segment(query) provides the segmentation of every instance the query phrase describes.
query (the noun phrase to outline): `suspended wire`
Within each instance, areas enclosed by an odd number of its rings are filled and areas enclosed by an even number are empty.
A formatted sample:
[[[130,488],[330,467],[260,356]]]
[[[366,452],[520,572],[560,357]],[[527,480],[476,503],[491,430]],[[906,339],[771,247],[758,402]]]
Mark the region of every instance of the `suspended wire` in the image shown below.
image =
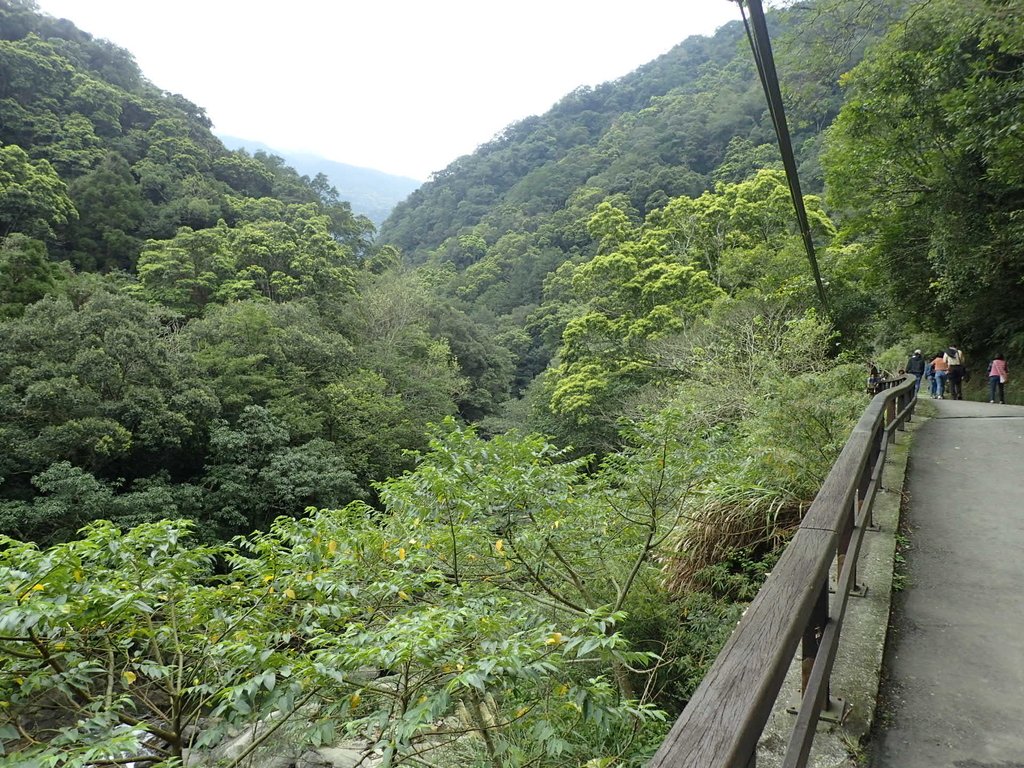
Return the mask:
[[[795,158],[785,116],[783,103],[766,23],[760,0],[735,0],[739,6],[747,36],[761,83],[767,100],[769,112],[778,141],[789,188],[796,213],[801,235],[817,288],[820,301],[825,312],[831,314],[816,258],[812,236],[800,186]],[[749,7],[750,20],[744,10],[744,4]]]

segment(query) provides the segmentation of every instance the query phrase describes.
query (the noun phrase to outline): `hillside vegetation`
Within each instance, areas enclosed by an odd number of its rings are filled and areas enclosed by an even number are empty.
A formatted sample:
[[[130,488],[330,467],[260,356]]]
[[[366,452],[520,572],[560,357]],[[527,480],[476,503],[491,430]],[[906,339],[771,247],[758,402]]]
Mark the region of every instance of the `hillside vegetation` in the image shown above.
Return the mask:
[[[1023,352],[1021,120],[1024,56],[1022,0],[806,0],[769,14],[829,309],[819,306],[742,25],[694,39],[616,82],[569,94],[547,114],[524,119],[423,186],[376,231],[320,176],[302,176],[271,154],[225,150],[199,107],[148,82],[127,52],[38,12],[31,0],[0,1],[0,545],[0,766],[296,764],[308,750],[334,745],[379,766],[641,766],[655,749],[799,521],[863,407],[864,359],[871,353],[900,366],[908,349],[958,338],[973,362],[998,349],[1012,360]]]

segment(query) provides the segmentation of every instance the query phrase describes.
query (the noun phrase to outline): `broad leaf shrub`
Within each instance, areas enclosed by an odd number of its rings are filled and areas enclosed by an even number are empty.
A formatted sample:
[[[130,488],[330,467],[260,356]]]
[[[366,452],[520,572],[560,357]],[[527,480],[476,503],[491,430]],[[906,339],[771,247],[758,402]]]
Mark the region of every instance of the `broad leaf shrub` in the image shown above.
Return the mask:
[[[46,549],[4,538],[0,550],[0,730],[9,765],[78,765],[142,755],[152,764],[186,764],[243,727],[256,728],[257,738],[224,761],[236,766],[287,739],[303,744],[345,743],[392,765],[643,765],[703,674],[818,487],[864,404],[858,367],[828,358],[829,331],[812,315],[771,315],[734,310],[661,351],[666,364],[684,366],[686,375],[650,418],[624,429],[625,449],[596,462],[534,436],[510,433],[487,440],[450,420],[437,428],[413,470],[378,486],[379,509],[358,501],[340,510],[308,510],[306,518],[280,517],[267,530],[218,546],[196,546],[190,523],[164,521],[122,531],[103,521],[85,527],[79,540]],[[763,353],[761,365],[742,367],[742,339]]]
[[[627,500],[631,489],[608,474],[594,481],[543,440],[513,435],[486,442],[449,424],[414,471],[385,485],[383,512],[360,505],[275,521],[270,530],[217,548],[188,546],[189,525],[180,521],[144,525],[124,533],[104,521],[83,529],[81,539],[45,550],[5,538],[0,556],[0,582],[6,586],[0,606],[1,716],[5,748],[20,765],[83,765],[99,760],[146,754],[168,765],[222,739],[235,725],[305,721],[305,737],[314,742],[346,737],[394,766],[430,752],[439,763],[473,758],[495,765],[558,765],[598,758],[633,764],[664,717],[648,687],[634,684],[657,663],[653,652],[634,650],[619,629],[631,592],[656,585],[651,553],[671,523],[671,511],[626,515],[609,500]]]

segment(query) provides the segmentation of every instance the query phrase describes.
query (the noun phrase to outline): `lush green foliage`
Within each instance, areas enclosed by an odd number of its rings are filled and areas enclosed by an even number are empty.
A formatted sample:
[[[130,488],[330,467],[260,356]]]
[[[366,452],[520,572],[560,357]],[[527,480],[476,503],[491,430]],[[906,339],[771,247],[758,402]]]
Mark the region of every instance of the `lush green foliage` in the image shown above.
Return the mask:
[[[930,2],[906,19],[870,57],[845,78],[849,97],[830,135],[827,165],[832,200],[843,211],[848,238],[867,242],[886,284],[891,311],[902,313],[908,326],[944,331],[979,360],[988,352],[1024,352],[1024,232],[1019,221],[1024,188],[1020,159],[1024,141],[1021,130],[1024,78],[1024,41],[1018,21],[1024,8],[1020,2],[973,0],[969,2]]]
[[[399,205],[380,230],[383,239],[401,246],[416,263],[434,257],[464,266],[477,258],[455,247],[465,234],[477,233],[490,247],[508,231],[549,232],[536,245],[552,242],[569,251],[576,243],[570,231],[552,221],[571,209],[583,189],[607,199],[618,195],[642,216],[680,196],[696,197],[719,181],[741,182],[760,168],[781,167],[772,126],[740,21],[723,26],[713,37],[689,37],[666,54],[613,82],[575,90],[544,115],[529,117],[513,125],[469,156],[461,157]],[[908,3],[904,0],[857,1],[816,0],[769,12],[773,32],[781,41],[777,57],[806,192],[821,191],[818,133],[834,119],[843,99],[836,78],[859,60],[867,44],[878,37]]]
[[[708,588],[690,590],[679,615],[665,608],[661,560],[677,558],[681,522],[698,519],[721,479],[715,459],[727,444],[715,430],[695,429],[694,415],[671,410],[630,432],[632,448],[607,458],[596,471],[540,438],[511,434],[486,441],[450,422],[434,438],[414,471],[382,485],[380,511],[357,502],[340,511],[318,511],[304,519],[278,518],[267,532],[209,548],[190,542],[187,522],[153,522],[122,533],[110,523],[92,523],[78,540],[45,550],[6,539],[0,550],[0,668],[0,734],[21,762],[80,765],[109,756],[140,754],[168,759],[218,743],[233,726],[264,718],[277,727],[301,718],[304,740],[315,744],[342,734],[368,752],[379,750],[391,765],[423,759],[498,765],[561,765],[595,760],[638,766],[656,743],[665,703],[683,701],[737,617],[733,600],[749,598],[759,572],[754,563],[701,576]],[[801,346],[794,366],[819,364],[821,332],[808,320],[786,331],[787,344]],[[754,410],[757,426],[744,428],[752,441],[782,431],[770,422],[798,402],[781,392],[778,404]],[[832,460],[831,448],[821,451],[818,470]]]
[[[210,131],[211,124],[201,109],[179,96],[164,93],[144,79],[128,53],[58,21],[34,13],[32,4],[23,0],[5,0],[0,5],[0,177],[0,237],[14,231],[48,240],[52,256],[90,268],[132,268],[146,239],[172,239],[180,226],[196,230],[215,226],[220,218],[232,225],[248,218],[233,199],[274,197],[279,201],[314,204],[329,221],[328,230],[353,252],[373,229],[368,219],[353,216],[347,203],[340,202],[323,177],[301,177],[275,157],[227,151]],[[280,219],[277,213],[263,211],[264,218]]]
[[[641,765],[685,702],[815,492],[863,405],[861,368],[847,350],[907,330],[876,315],[895,299],[917,310],[915,345],[934,342],[954,296],[1002,308],[995,321],[964,311],[956,332],[972,323],[1010,344],[1019,332],[1015,154],[1020,35],[1005,25],[1017,2],[928,3],[846,79],[850,98],[830,136],[826,167],[841,231],[817,194],[805,196],[834,314],[820,315],[763,104],[738,24],[690,41],[618,82],[572,93],[546,115],[525,120],[440,174],[396,212],[379,243],[321,176],[301,177],[274,156],[225,151],[199,108],[146,82],[127,53],[36,12],[29,0],[0,0],[0,442],[0,559],[0,739],[13,765],[90,765],[111,758],[173,765],[194,753],[239,765],[284,738],[301,746],[343,742],[390,765]],[[772,12],[806,189],[820,190],[820,133],[843,105],[837,82],[907,3],[815,0]],[[981,270],[996,261],[1004,306]],[[242,727],[255,736],[218,753]]]
[[[422,445],[425,425],[454,411],[453,397],[462,385],[446,344],[428,335],[428,318],[406,315],[392,302],[373,303],[374,290],[368,289],[361,309],[369,313],[375,305],[381,314],[345,336],[309,302],[271,303],[255,298],[210,307],[204,315],[183,325],[169,324],[162,308],[132,297],[132,282],[119,290],[102,281],[66,280],[67,296],[51,295],[27,307],[22,315],[0,324],[0,430],[8,447],[0,465],[5,500],[0,501],[0,526],[21,537],[49,541],[66,538],[91,519],[104,516],[126,524],[176,515],[209,522],[208,532],[226,536],[263,526],[279,514],[299,514],[308,506],[340,505],[367,494],[370,484],[408,467],[403,450]],[[383,337],[383,323],[400,320],[401,345]]]
[[[664,378],[665,370],[652,364],[651,344],[685,328],[724,296],[748,293],[782,302],[795,295],[806,305],[808,297],[806,271],[789,212],[788,192],[781,172],[766,170],[739,184],[720,184],[715,193],[704,193],[699,199],[681,197],[649,215],[641,227],[634,226],[626,212],[605,202],[598,206],[588,225],[592,236],[598,243],[598,254],[571,271],[573,310],[562,334],[559,363],[549,374],[552,410],[587,420],[643,385]],[[821,239],[825,243],[834,230],[814,197],[806,201]]]
[[[45,550],[8,541],[0,556],[0,580],[7,585],[0,614],[5,740],[19,740],[16,728],[54,706],[68,714],[48,718],[59,731],[19,756],[43,766],[55,754],[76,763],[140,749],[146,733],[159,739],[168,756],[180,756],[188,731],[202,724],[202,740],[216,742],[232,724],[275,712],[280,719],[297,713],[359,737],[367,750],[382,748],[393,765],[427,751],[470,750],[493,765],[562,764],[605,754],[628,760],[648,721],[661,719],[643,685],[636,692],[631,677],[651,665],[652,654],[633,652],[616,626],[635,592],[657,588],[653,555],[680,512],[678,493],[666,493],[633,516],[631,499],[651,483],[664,484],[665,461],[638,475],[613,465],[594,480],[580,474],[580,462],[559,462],[559,451],[537,439],[503,438],[489,443],[457,429],[434,442],[416,472],[385,486],[386,516],[378,520],[359,505],[297,521],[281,519],[265,534],[236,542],[237,549],[186,546],[184,525],[159,522],[121,535],[111,524],[94,524],[79,541]],[[209,567],[214,556],[228,559],[229,571],[218,577]],[[651,466],[651,456],[637,454],[626,463]],[[608,664],[621,670],[618,679],[605,677]],[[480,739],[459,744],[467,731]]]
[[[28,0],[1,0],[0,5],[0,292],[0,432],[8,449],[0,459],[0,530],[40,541],[65,540],[87,521],[103,516],[124,525],[171,516],[203,520],[205,533],[224,537],[265,525],[280,513],[299,514],[308,506],[333,506],[373,495],[372,484],[411,466],[403,451],[425,445],[425,426],[459,410],[472,417],[493,410],[509,391],[510,357],[414,277],[380,274],[396,263],[393,251],[373,246],[369,221],[354,215],[322,176],[300,177],[277,157],[224,150],[199,107],[148,84],[126,52],[37,12]]]

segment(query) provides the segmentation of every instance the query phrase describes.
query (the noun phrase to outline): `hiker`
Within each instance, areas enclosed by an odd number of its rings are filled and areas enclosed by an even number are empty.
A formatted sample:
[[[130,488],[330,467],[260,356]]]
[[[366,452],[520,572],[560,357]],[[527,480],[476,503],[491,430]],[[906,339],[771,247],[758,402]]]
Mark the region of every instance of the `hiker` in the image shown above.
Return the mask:
[[[963,352],[955,346],[951,345],[944,353],[944,359],[948,367],[948,377],[950,384],[950,392],[952,399],[963,400],[962,387],[962,383],[964,379],[965,373],[964,363],[965,359]]]
[[[943,352],[938,352],[934,357],[932,362],[934,374],[932,393],[932,399],[944,399],[945,388],[949,367]]]
[[[868,375],[866,393],[873,396],[878,393],[881,380],[881,376],[879,370],[874,362],[868,363]]]
[[[1006,361],[1002,354],[996,354],[989,367],[988,375],[989,379],[990,397],[989,403],[995,403],[997,390],[999,395],[998,402],[1001,404],[1005,403],[1005,383],[1008,377],[1008,369]]]
[[[916,380],[915,383],[915,395],[921,386],[922,379],[924,375],[926,363],[920,349],[915,349],[906,366],[906,372],[914,375]]]

